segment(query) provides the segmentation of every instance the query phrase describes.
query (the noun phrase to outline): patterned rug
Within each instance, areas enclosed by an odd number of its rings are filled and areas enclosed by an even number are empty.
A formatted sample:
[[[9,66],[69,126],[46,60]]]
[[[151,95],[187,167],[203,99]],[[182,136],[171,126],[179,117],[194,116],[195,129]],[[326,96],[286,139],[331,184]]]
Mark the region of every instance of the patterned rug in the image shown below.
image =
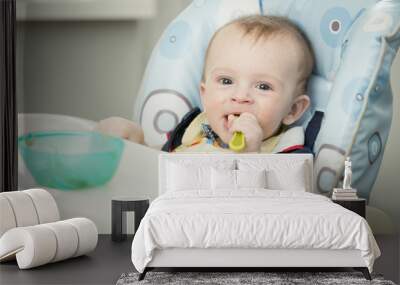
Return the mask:
[[[233,285],[260,284],[277,285],[308,284],[349,285],[368,284],[391,285],[396,285],[392,281],[384,280],[381,275],[372,275],[373,281],[366,280],[361,272],[155,272],[151,271],[146,274],[145,280],[138,281],[139,273],[123,273],[116,283],[117,285],[150,284],[156,284],[160,285],[167,284],[177,285],[194,284]]]

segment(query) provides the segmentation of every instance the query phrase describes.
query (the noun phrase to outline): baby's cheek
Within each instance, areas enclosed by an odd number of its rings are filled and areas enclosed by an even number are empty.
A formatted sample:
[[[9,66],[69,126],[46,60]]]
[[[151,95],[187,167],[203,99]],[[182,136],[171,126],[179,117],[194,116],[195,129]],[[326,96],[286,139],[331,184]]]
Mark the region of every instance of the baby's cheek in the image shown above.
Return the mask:
[[[282,123],[278,122],[277,123],[271,126],[269,126],[266,130],[268,138],[269,137],[274,136],[272,135],[277,135],[277,133],[279,130],[281,124]]]
[[[273,124],[268,123],[264,122],[261,124],[261,128],[263,133],[263,139],[269,138],[274,132],[274,128]]]
[[[205,113],[206,112],[210,112],[211,111],[212,113],[212,107],[213,105],[211,100],[210,100],[208,95],[204,95],[206,96],[202,97],[202,104],[204,108]]]

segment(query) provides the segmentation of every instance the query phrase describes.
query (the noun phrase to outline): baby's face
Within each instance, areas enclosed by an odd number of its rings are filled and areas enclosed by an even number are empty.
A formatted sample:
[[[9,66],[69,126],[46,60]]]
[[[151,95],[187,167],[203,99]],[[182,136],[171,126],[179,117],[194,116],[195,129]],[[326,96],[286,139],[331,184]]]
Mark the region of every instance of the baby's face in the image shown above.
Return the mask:
[[[228,129],[228,118],[230,114],[239,115],[244,112],[248,112],[254,115],[263,131],[263,139],[271,137],[279,128],[282,122],[290,125],[287,116],[292,107],[301,70],[300,61],[301,52],[296,46],[291,39],[281,36],[272,36],[266,40],[262,39],[255,41],[253,37],[249,35],[243,36],[243,32],[236,26],[232,25],[225,28],[217,34],[208,53],[204,80],[201,84],[200,90],[203,107],[210,125],[225,143],[228,143],[232,136]]]

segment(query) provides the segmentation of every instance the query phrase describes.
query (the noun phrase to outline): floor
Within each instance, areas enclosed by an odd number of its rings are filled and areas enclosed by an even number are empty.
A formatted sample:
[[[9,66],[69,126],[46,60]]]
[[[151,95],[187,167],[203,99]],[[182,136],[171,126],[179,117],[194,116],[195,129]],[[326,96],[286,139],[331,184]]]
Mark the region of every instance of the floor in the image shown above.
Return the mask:
[[[82,256],[75,258],[27,270],[19,270],[15,262],[9,262],[0,264],[0,285],[19,284],[115,284],[121,274],[125,272],[130,272],[135,271],[130,259],[130,249],[132,237],[123,242],[116,243],[111,241],[111,235],[100,235],[96,250],[86,256]]]
[[[119,277],[122,273],[134,271],[130,258],[130,249],[132,237],[123,242],[117,243],[111,241],[110,235],[100,235],[98,245],[95,251],[88,255],[27,270],[19,270],[15,262],[9,262],[0,264],[0,285],[19,284],[115,284]],[[398,283],[400,267],[399,260],[399,245],[400,241],[399,237],[391,236],[375,236],[383,255],[376,261],[375,265],[374,272],[383,274],[386,278]]]

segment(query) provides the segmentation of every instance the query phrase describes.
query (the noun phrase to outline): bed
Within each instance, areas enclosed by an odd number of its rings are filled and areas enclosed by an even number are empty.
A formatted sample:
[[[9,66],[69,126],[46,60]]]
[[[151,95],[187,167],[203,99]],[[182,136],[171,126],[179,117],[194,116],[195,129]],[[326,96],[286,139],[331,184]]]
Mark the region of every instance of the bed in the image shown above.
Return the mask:
[[[260,267],[352,267],[362,271],[366,278],[370,280],[374,261],[381,254],[366,219],[334,203],[327,197],[313,192],[313,156],[308,154],[271,155],[267,154],[160,154],[159,159],[159,197],[152,202],[135,235],[132,245],[132,261],[136,269],[141,273],[138,279],[143,279],[147,271],[160,267],[233,267],[238,269]]]

